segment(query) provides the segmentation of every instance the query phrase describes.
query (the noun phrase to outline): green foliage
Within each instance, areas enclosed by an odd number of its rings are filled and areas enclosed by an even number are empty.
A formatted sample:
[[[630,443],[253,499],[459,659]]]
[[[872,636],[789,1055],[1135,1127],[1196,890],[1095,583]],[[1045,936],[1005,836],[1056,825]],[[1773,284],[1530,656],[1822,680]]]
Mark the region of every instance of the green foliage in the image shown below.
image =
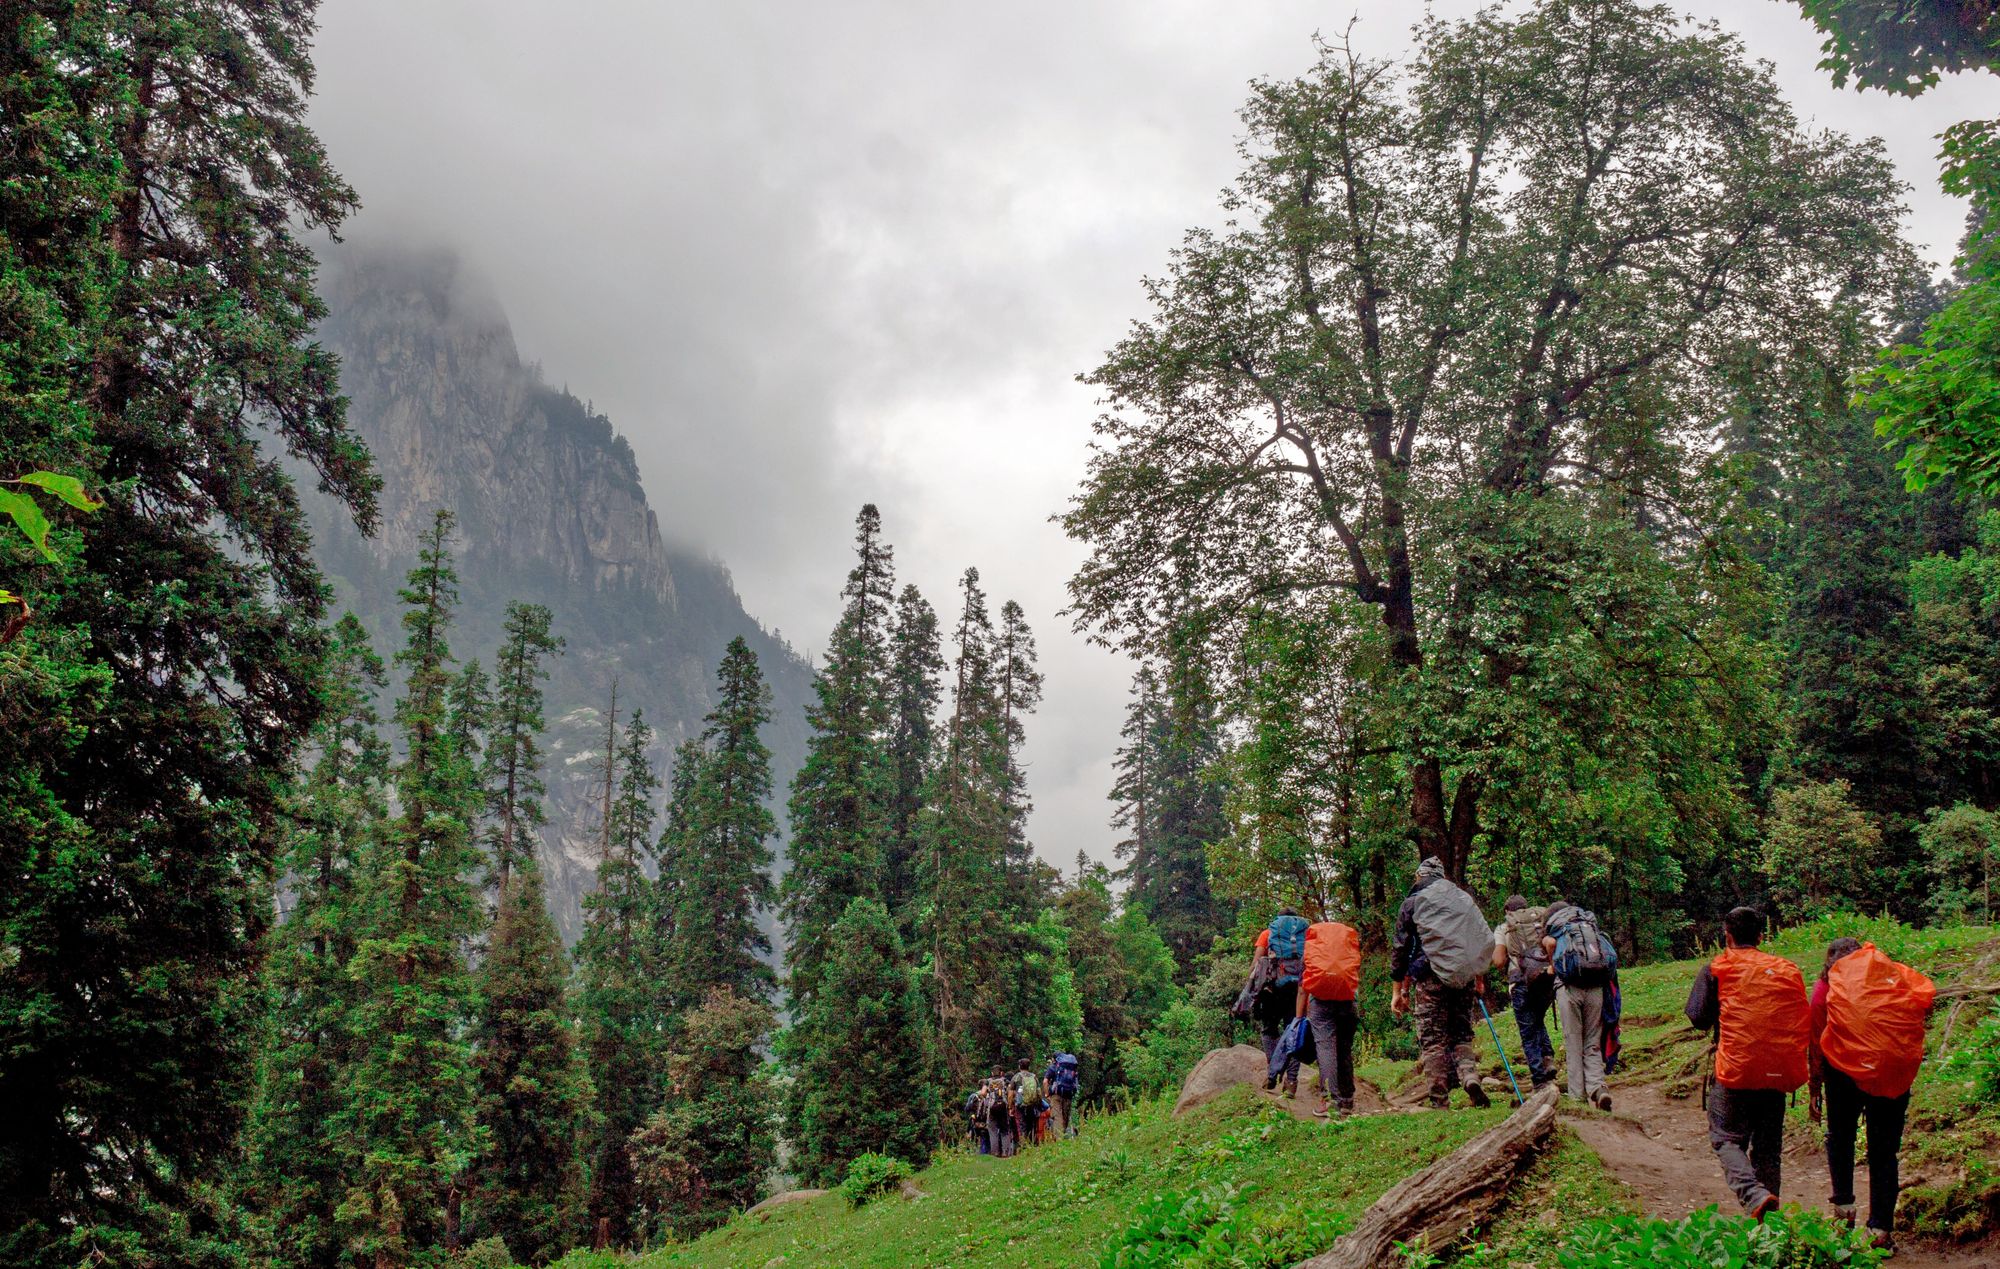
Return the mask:
[[[1103,1269],[1164,1269],[1169,1266],[1200,1266],[1215,1269],[1277,1269],[1326,1250],[1347,1228],[1348,1222],[1307,1202],[1256,1215],[1239,1208],[1234,1186],[1208,1185],[1187,1194],[1163,1194],[1149,1198],[1117,1244],[1106,1249],[1099,1262]]]
[[[1831,72],[1837,85],[1855,84],[1913,97],[1938,84],[1942,74],[1991,66],[2000,55],[2000,18],[1989,5],[1965,0],[1800,0],[1800,9],[1824,35],[1822,68]]]
[[[1848,906],[1878,890],[1872,883],[1882,841],[1881,830],[1851,802],[1852,786],[1844,780],[1782,788],[1775,793],[1762,863],[1775,897],[1785,904],[1787,913],[1809,919]]]
[[[2000,1098],[2000,1002],[1989,1002],[1987,1009],[1972,1028],[1964,1043],[1947,1058],[1945,1069],[1948,1073],[1968,1080],[1974,1096],[1989,1102]]]
[[[917,893],[924,791],[934,758],[934,717],[943,698],[941,678],[944,666],[936,612],[913,585],[905,585],[898,596],[890,638],[888,763],[892,780],[884,830],[883,899],[906,928]]]
[[[1977,233],[1962,264],[1964,283],[1925,327],[1920,342],[1900,344],[1883,351],[1880,364],[1859,377],[1860,402],[1878,415],[1877,430],[1905,447],[1901,464],[1910,488],[1917,491],[1948,475],[1964,489],[1990,495],[2000,490],[2000,346],[2000,231],[1990,219]]]
[[[860,1208],[873,1199],[899,1187],[914,1176],[914,1170],[905,1159],[869,1152],[848,1161],[845,1175],[838,1188],[850,1207]]]
[[[1213,1009],[1184,1000],[1169,1007],[1152,1027],[1134,1040],[1119,1045],[1120,1061],[1129,1086],[1137,1096],[1160,1096],[1176,1091],[1207,1051],[1228,1043],[1227,1022]]]
[[[513,1269],[516,1263],[505,1242],[497,1237],[486,1237],[478,1240],[468,1247],[458,1262],[459,1269]]]
[[[1747,1269],[1861,1269],[1881,1262],[1884,1254],[1868,1249],[1866,1233],[1841,1226],[1822,1213],[1793,1209],[1773,1215],[1760,1224],[1740,1216],[1724,1216],[1711,1206],[1677,1221],[1623,1216],[1587,1225],[1571,1234],[1558,1251],[1558,1264],[1565,1269],[1702,1269],[1722,1263]]]
[[[2000,815],[1963,802],[1949,808],[1932,808],[1917,836],[1932,880],[1930,906],[1937,919],[1947,923],[1976,919],[1991,925],[1994,918],[1993,895],[1994,874],[2000,870]]]
[[[496,894],[505,894],[511,872],[532,861],[538,829],[546,822],[540,800],[547,792],[541,777],[541,734],[545,726],[542,683],[549,677],[546,660],[561,653],[564,641],[551,633],[552,613],[545,605],[509,603],[503,630],[503,642],[495,663],[496,684],[482,774],[486,790],[487,842],[492,861]]]

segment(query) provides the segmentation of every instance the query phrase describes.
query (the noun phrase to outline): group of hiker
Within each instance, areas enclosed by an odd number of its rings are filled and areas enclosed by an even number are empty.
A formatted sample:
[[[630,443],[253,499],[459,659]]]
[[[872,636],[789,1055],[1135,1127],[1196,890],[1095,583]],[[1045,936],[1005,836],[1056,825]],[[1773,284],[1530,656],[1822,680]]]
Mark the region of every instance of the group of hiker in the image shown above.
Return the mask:
[[[967,1096],[964,1106],[972,1146],[981,1154],[1000,1158],[1013,1157],[1023,1145],[1038,1144],[1052,1136],[1059,1138],[1075,1135],[1074,1100],[1080,1086],[1080,1066],[1076,1055],[1056,1052],[1038,1078],[1027,1058],[1020,1059],[1016,1070],[1010,1074],[998,1067]]]
[[[1796,964],[1760,950],[1765,921],[1756,909],[1736,908],[1724,917],[1724,949],[1699,973],[1685,1008],[1689,1023],[1712,1036],[1712,1071],[1703,1093],[1710,1138],[1728,1185],[1746,1211],[1760,1220],[1779,1205],[1786,1097],[1808,1086],[1810,1116],[1824,1122],[1835,1215],[1855,1224],[1854,1155],[1858,1125],[1867,1122],[1870,1200],[1866,1221],[1876,1247],[1891,1248],[1901,1137],[1935,989],[1924,975],[1851,938],[1835,939],[1811,994]],[[1425,858],[1391,928],[1391,1012],[1414,1015],[1428,1105],[1445,1108],[1455,1087],[1481,1108],[1491,1101],[1474,1048],[1475,1020],[1483,1019],[1505,1064],[1506,1052],[1487,1006],[1487,973],[1502,969],[1532,1088],[1564,1079],[1568,1096],[1607,1112],[1613,1107],[1606,1079],[1618,1066],[1622,1006],[1616,948],[1590,910],[1568,901],[1538,907],[1519,894],[1507,898],[1500,922],[1489,925],[1472,894],[1450,880],[1440,859]],[[1354,1110],[1353,1046],[1360,1018],[1361,942],[1357,929],[1339,921],[1311,922],[1285,907],[1258,936],[1250,975],[1231,1012],[1257,1022],[1267,1063],[1266,1087],[1296,1097],[1302,1062],[1318,1065],[1323,1117]],[[1564,1070],[1558,1071],[1550,1018],[1559,1030]]]

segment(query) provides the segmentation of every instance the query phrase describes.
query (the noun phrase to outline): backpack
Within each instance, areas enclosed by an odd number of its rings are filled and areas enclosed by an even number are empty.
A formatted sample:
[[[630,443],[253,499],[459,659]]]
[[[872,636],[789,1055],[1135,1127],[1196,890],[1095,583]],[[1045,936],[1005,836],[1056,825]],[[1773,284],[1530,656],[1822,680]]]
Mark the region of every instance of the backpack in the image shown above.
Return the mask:
[[[1269,945],[1270,955],[1277,961],[1277,971],[1273,985],[1280,988],[1296,986],[1303,971],[1303,958],[1308,924],[1303,917],[1281,915],[1273,919],[1269,927],[1270,939]]]
[[[1529,907],[1507,913],[1502,927],[1510,961],[1519,964],[1541,964],[1545,958],[1540,942],[1546,934],[1546,918],[1549,910],[1545,907]]]
[[[1559,983],[1566,986],[1592,988],[1606,986],[1617,966],[1616,947],[1600,932],[1594,913],[1571,907],[1552,914],[1555,919],[1548,927],[1557,940],[1551,964]]]
[[[1711,962],[1721,1005],[1714,1073],[1715,1082],[1729,1089],[1792,1092],[1807,1083],[1810,1008],[1800,969],[1789,960],[1751,948],[1728,948]]]
[[[1302,985],[1309,996],[1323,1001],[1355,999],[1359,989],[1361,958],[1358,932],[1351,926],[1337,922],[1318,922],[1308,927],[1305,935],[1302,960]]]
[[[1041,1099],[1040,1084],[1036,1076],[1030,1071],[1019,1071],[1014,1077],[1014,1085],[1016,1092],[1016,1104],[1024,1110],[1033,1108]]]
[[[1899,1098],[1911,1089],[1924,1056],[1927,1014],[1936,997],[1936,987],[1924,974],[1888,958],[1871,943],[1864,943],[1859,950],[1836,961],[1827,974],[1826,1020],[1819,1042],[1825,1061],[1854,1080],[1863,1093],[1882,1098]]]
[[[1079,1086],[1079,1061],[1074,1055],[1066,1053],[1058,1053],[1054,1063],[1054,1074],[1050,1084],[1051,1091],[1062,1096],[1074,1096]]]
[[[1491,966],[1493,933],[1471,895],[1447,879],[1439,878],[1413,893],[1413,916],[1424,954],[1435,977],[1450,988],[1465,988],[1475,981]]]

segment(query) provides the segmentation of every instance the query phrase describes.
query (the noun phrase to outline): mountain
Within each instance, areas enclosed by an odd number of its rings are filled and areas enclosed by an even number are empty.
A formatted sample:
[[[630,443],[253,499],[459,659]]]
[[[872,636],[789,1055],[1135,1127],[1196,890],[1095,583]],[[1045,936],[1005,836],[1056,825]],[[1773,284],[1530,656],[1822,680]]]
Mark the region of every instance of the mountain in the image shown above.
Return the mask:
[[[462,663],[476,657],[490,666],[507,604],[514,599],[547,604],[567,645],[548,683],[547,814],[541,857],[552,911],[570,942],[581,932],[581,899],[595,883],[605,705],[615,676],[621,719],[637,706],[657,733],[653,758],[664,783],[673,745],[698,731],[711,702],[715,666],[729,638],[746,636],[772,689],[774,719],[766,731],[777,789],[785,789],[803,759],[812,671],[801,657],[746,613],[723,563],[676,549],[663,540],[630,446],[606,418],[567,390],[549,387],[519,356],[507,316],[490,291],[448,251],[365,250],[343,245],[322,263],[322,290],[330,309],[319,338],[339,355],[350,420],[372,449],[383,482],[380,531],[365,539],[322,496],[302,491],[337,602],[363,618],[385,656],[399,643],[397,589],[415,557],[417,536],[440,506],[457,513],[462,604],[452,646]]]

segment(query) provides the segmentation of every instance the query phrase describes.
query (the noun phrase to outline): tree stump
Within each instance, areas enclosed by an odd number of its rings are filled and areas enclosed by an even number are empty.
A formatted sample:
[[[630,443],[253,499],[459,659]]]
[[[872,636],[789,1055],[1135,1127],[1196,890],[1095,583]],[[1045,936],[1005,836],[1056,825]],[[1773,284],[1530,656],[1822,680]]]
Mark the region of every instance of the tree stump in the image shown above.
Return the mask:
[[[1352,1231],[1335,1242],[1331,1249],[1294,1269],[1369,1269],[1401,1263],[1394,1245],[1423,1239],[1426,1248],[1445,1248],[1487,1217],[1502,1202],[1517,1173],[1553,1138],[1559,1090],[1552,1084],[1537,1092],[1507,1120],[1392,1188],[1370,1207]]]

